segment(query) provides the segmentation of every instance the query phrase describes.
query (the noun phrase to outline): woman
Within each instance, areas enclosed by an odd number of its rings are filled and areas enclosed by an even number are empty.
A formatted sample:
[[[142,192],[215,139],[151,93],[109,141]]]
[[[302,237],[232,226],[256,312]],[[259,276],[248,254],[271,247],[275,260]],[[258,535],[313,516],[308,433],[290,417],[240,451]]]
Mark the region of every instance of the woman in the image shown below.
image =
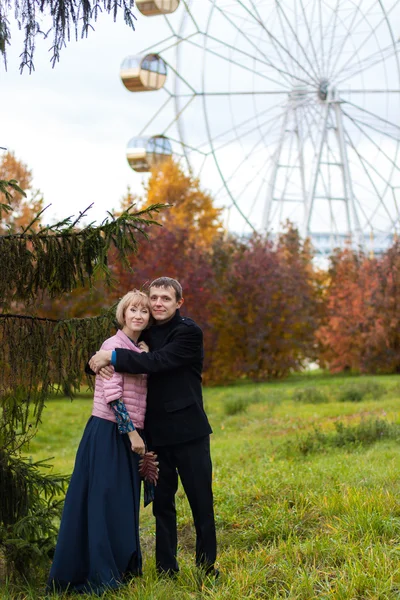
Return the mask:
[[[139,539],[139,513],[140,491],[139,458],[146,450],[140,431],[143,427],[146,407],[147,375],[130,375],[115,373],[109,381],[96,376],[93,409],[78,450],[74,469],[66,497],[54,559],[48,581],[48,590],[101,594],[107,589],[116,588],[132,576],[141,574],[142,563]],[[125,295],[118,304],[116,317],[121,329],[103,343],[102,349],[126,348],[138,352],[148,348],[142,343],[137,344],[140,333],[148,326],[150,318],[150,307],[148,297],[140,291],[134,290]]]

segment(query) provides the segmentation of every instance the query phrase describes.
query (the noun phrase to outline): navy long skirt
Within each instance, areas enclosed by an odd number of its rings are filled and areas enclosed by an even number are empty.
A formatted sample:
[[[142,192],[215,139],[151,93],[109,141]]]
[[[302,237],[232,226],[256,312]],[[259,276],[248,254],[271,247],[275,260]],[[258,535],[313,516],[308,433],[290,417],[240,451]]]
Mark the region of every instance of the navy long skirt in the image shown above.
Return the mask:
[[[101,594],[107,589],[116,588],[133,576],[141,574],[142,564],[139,537],[140,478],[138,470],[139,456],[131,450],[128,435],[118,433],[117,423],[91,416],[87,424],[77,454],[73,473],[67,493],[53,562],[48,581],[48,590]]]

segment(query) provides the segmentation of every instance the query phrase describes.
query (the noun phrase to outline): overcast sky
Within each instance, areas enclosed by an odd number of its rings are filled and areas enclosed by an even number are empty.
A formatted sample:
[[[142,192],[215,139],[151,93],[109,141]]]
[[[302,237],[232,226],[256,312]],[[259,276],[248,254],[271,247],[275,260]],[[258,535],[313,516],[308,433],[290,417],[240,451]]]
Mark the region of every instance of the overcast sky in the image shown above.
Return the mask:
[[[21,75],[19,69],[22,40],[20,32],[14,29],[12,43],[8,50],[7,69],[0,65],[0,102],[1,114],[0,145],[12,151],[32,169],[35,187],[41,190],[46,204],[53,205],[47,212],[47,221],[75,214],[93,202],[92,219],[103,219],[107,210],[117,207],[129,184],[133,191],[141,191],[143,176],[133,172],[126,161],[125,150],[128,141],[137,131],[141,108],[146,102],[145,94],[129,94],[119,79],[119,67],[125,55],[134,54],[148,43],[149,35],[156,36],[161,23],[155,19],[147,19],[135,10],[137,16],[136,31],[130,30],[121,19],[115,23],[110,15],[102,15],[87,39],[72,41],[62,50],[60,62],[52,69],[50,63],[49,40],[38,40],[35,61],[35,72],[30,74],[26,69]]]

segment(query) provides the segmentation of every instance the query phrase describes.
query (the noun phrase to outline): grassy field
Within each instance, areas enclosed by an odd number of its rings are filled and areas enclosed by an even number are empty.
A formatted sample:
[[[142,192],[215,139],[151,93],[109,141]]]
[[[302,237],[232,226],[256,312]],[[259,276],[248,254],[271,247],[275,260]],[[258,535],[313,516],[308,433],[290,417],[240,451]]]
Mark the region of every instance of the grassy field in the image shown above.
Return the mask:
[[[199,598],[221,600],[272,598],[349,600],[351,599],[400,599],[400,419],[399,415],[400,377],[335,377],[316,373],[293,377],[281,383],[243,385],[205,389],[205,403],[214,431],[212,438],[215,504],[221,576],[217,581],[200,580],[194,565],[194,535],[190,511],[182,490],[178,491],[179,555],[181,573],[175,582],[157,579],[154,566],[154,526],[150,508],[143,509],[141,515],[141,535],[144,553],[144,576],[117,593],[107,593],[106,599],[169,600]],[[29,451],[36,460],[52,456],[55,472],[71,472],[77,446],[91,409],[91,399],[49,401],[43,416],[43,424]],[[19,591],[5,587],[0,594],[2,600],[18,598],[43,598],[43,590],[27,588]]]

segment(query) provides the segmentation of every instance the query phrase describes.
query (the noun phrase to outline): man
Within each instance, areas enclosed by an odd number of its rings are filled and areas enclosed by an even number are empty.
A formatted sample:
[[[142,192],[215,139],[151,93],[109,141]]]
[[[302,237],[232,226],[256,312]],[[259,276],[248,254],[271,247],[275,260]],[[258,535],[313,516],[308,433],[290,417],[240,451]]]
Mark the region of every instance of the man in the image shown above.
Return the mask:
[[[160,277],[150,284],[150,306],[155,325],[147,331],[144,340],[150,346],[150,352],[141,354],[118,348],[114,351],[98,351],[90,361],[90,366],[95,372],[112,363],[116,371],[134,374],[144,373],[149,374],[145,431],[149,447],[158,454],[159,476],[152,510],[156,520],[156,564],[158,572],[173,575],[179,571],[177,559],[177,530],[175,500],[179,475],[192,511],[196,532],[196,564],[210,574],[219,575],[214,566],[216,555],[216,539],[213,506],[212,485],[212,466],[210,452],[210,435],[212,431],[204,410],[202,396],[203,333],[193,320],[181,316],[179,310],[183,303],[182,288],[177,280],[167,277]]]

